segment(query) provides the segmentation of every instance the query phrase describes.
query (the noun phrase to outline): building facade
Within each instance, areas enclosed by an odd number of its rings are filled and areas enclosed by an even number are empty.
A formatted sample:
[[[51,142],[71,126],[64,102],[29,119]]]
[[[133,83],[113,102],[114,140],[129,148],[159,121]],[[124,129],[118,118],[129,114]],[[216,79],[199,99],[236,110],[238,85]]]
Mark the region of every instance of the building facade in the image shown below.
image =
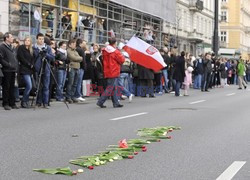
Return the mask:
[[[196,56],[205,52],[212,51],[212,42],[214,22],[214,0],[202,0],[204,1],[198,0],[177,0],[176,15],[176,22],[174,27],[170,27],[171,34],[175,34],[178,47],[180,51],[184,50],[190,52]]]
[[[34,38],[38,31],[44,33],[45,33],[47,29],[52,29],[54,37],[59,40],[67,40],[71,38],[81,36],[90,43],[95,42],[102,44],[104,44],[110,36],[115,36],[119,39],[128,39],[138,33],[150,41],[157,47],[161,47],[165,44],[163,40],[165,37],[163,30],[163,23],[167,21],[166,17],[171,17],[171,19],[175,19],[175,10],[176,0],[157,0],[154,2],[150,1],[134,2],[133,8],[129,3],[131,1],[124,1],[122,4],[120,0],[10,0],[10,16],[9,20],[10,26],[10,32],[22,40],[27,36],[31,35]],[[163,8],[167,8],[162,12],[157,9],[146,7],[158,1],[158,6],[163,5]],[[35,16],[38,11],[41,16],[40,24]],[[169,20],[169,23],[174,23]],[[144,3],[145,7],[141,5]]]
[[[250,58],[250,0],[220,0],[221,5],[220,9],[221,13],[220,24],[220,54],[225,56],[232,57],[241,55],[243,58],[249,60]]]
[[[0,32],[4,33],[9,31],[9,0],[1,0],[0,3]]]

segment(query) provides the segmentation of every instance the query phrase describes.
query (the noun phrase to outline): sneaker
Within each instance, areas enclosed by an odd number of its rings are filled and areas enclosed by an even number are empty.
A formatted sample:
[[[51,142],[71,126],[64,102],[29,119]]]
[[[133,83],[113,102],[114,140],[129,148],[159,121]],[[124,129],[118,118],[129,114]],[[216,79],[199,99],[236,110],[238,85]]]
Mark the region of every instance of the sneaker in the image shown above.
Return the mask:
[[[81,102],[85,102],[86,100],[84,98],[80,97],[75,99],[77,99],[77,100]]]
[[[245,89],[247,89],[247,86],[244,86]]]
[[[3,109],[7,110],[11,110],[11,107],[7,105],[3,107],[5,108]]]
[[[21,107],[24,108],[29,109],[31,107],[29,103],[27,102],[21,102]]]
[[[129,97],[129,103],[131,103],[134,96],[132,93]]]
[[[50,107],[46,104],[44,104],[43,108],[44,106],[44,109],[50,109]]]

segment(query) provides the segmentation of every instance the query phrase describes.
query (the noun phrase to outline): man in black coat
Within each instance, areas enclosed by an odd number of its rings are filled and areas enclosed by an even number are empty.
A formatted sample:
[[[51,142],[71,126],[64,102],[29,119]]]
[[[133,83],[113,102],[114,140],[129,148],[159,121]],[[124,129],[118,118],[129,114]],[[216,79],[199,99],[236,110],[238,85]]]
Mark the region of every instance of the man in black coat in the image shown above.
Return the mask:
[[[13,36],[9,33],[5,33],[3,39],[5,40],[4,41],[0,46],[0,63],[2,64],[3,68],[2,67],[3,75],[4,75],[2,89],[3,87],[3,106],[5,110],[18,109],[18,108],[15,103],[14,87],[15,83],[15,73],[17,72],[18,66],[18,62],[16,58],[16,54],[14,49],[12,45],[13,43]]]
[[[177,59],[175,65],[175,70],[173,75],[173,79],[174,79],[176,83],[175,88],[175,96],[180,96],[180,89],[181,85],[184,81],[185,75],[185,52],[183,52],[185,51],[181,52],[181,56],[178,58]]]
[[[205,58],[203,60],[203,65],[204,71],[201,87],[201,91],[203,92],[205,88],[206,93],[207,92],[209,92],[208,89],[211,79],[212,69],[213,71],[212,64],[211,55],[210,53],[206,53],[205,56]]]
[[[138,65],[137,64],[138,70],[138,76],[140,84],[140,88],[141,92],[140,92],[141,97],[146,97],[148,93],[150,98],[154,98],[155,97],[154,94],[153,79],[154,81],[154,72],[150,69],[148,69],[142,66]]]

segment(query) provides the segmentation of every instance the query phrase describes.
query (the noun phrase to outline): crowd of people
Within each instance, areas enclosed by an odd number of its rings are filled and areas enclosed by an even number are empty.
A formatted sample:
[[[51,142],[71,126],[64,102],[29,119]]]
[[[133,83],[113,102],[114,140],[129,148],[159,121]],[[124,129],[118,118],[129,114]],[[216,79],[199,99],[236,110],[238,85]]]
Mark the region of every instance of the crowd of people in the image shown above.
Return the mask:
[[[144,67],[131,61],[129,54],[122,49],[127,44],[125,40],[116,41],[114,37],[110,38],[108,42],[102,47],[94,43],[88,46],[88,42],[80,38],[72,39],[67,42],[62,41],[58,43],[51,35],[49,30],[46,35],[38,33],[36,37],[36,42],[32,42],[32,37],[26,37],[23,42],[16,39],[9,33],[3,34],[3,41],[0,45],[0,74],[2,89],[2,105],[5,110],[19,109],[17,102],[21,101],[21,108],[31,108],[32,105],[49,109],[51,98],[61,102],[74,103],[84,102],[88,96],[97,96],[98,100],[97,105],[102,108],[106,107],[104,104],[107,99],[111,98],[113,103],[114,108],[122,108],[121,100],[127,99],[131,102],[134,96],[154,98],[165,93],[173,93],[176,97],[181,96],[189,96],[189,87],[205,92],[209,92],[214,87],[223,88],[230,85],[238,84],[240,89],[247,89],[247,82],[250,81],[250,62],[240,58],[232,60],[221,57],[217,57],[213,54],[207,53],[196,57],[184,51],[179,54],[177,48],[168,49],[166,46],[159,50],[167,66],[157,73],[152,70]],[[180,93],[180,89],[183,89],[183,94]]]

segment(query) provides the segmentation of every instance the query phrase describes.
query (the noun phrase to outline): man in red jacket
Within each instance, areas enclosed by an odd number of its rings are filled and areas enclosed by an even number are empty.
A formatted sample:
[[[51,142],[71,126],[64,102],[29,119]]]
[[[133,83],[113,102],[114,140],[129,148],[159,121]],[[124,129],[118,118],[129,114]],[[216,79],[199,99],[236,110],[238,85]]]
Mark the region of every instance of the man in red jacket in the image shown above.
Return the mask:
[[[109,96],[111,96],[114,108],[120,108],[124,106],[119,104],[119,103],[117,94],[119,89],[118,84],[118,78],[120,75],[120,66],[124,63],[125,59],[123,55],[121,54],[119,50],[116,49],[117,45],[116,40],[115,38],[110,38],[109,41],[109,45],[105,47],[102,51],[103,61],[104,76],[107,80],[107,87],[101,96],[97,103],[98,106],[102,108],[106,108],[106,106],[104,106],[105,101],[107,100]]]

